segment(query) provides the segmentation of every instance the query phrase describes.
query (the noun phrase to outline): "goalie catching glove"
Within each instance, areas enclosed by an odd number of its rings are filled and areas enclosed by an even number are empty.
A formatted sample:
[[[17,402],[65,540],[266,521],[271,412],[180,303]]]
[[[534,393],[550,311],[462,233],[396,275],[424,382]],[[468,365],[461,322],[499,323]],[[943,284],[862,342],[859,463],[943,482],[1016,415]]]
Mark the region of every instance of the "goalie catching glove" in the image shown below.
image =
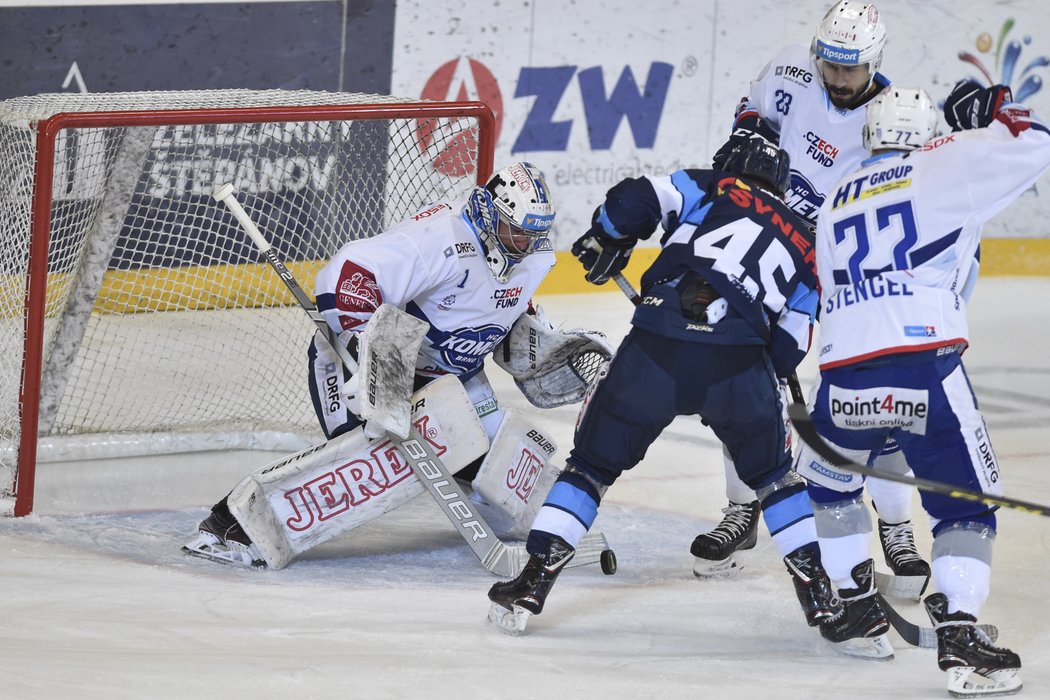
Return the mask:
[[[612,356],[612,348],[603,334],[581,329],[564,331],[553,327],[546,319],[541,309],[523,315],[512,325],[509,335],[494,349],[493,360],[514,378],[515,383],[530,403],[539,408],[553,408],[581,401],[602,368]]]

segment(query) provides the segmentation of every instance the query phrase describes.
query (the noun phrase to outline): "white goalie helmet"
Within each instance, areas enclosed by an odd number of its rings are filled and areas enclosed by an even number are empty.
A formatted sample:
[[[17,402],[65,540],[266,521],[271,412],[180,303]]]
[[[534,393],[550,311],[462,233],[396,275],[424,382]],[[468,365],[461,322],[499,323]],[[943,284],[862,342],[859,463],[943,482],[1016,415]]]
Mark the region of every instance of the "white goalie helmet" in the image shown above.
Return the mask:
[[[867,106],[866,123],[863,130],[863,146],[870,151],[888,149],[906,151],[915,150],[932,139],[936,132],[937,124],[937,112],[929,95],[922,89],[916,89],[889,87],[873,99]]]
[[[486,260],[496,278],[504,282],[516,264],[533,252],[550,249],[551,245],[548,237],[552,229],[556,213],[544,175],[537,167],[527,162],[518,162],[500,170],[490,177],[484,187],[475,188],[466,204],[466,213],[485,248]]]
[[[840,0],[827,13],[818,26],[811,50],[819,65],[820,60],[847,65],[868,65],[869,77],[873,77],[880,67],[887,38],[886,28],[879,11],[874,4],[857,2],[849,0]]]

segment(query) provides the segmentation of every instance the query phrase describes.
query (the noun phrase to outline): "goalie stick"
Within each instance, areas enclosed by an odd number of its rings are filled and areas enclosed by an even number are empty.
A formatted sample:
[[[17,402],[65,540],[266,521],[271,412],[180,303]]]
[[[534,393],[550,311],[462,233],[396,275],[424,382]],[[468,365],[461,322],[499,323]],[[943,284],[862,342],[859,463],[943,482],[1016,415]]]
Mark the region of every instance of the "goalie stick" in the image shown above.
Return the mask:
[[[508,578],[516,576],[529,556],[523,545],[506,545],[472,505],[465,492],[415,426],[410,423],[407,438],[388,430],[388,434],[409,459],[412,470],[486,569],[497,576]],[[358,372],[358,364],[343,344],[339,343],[330,327],[269,242],[234,195],[234,187],[229,183],[216,186],[212,197],[226,206],[292,294],[296,301],[336,352],[347,369],[354,373]],[[616,558],[602,533],[595,533],[588,539],[586,535],[580,542],[580,553],[587,555],[578,565],[600,562],[603,573],[610,575],[616,572]]]

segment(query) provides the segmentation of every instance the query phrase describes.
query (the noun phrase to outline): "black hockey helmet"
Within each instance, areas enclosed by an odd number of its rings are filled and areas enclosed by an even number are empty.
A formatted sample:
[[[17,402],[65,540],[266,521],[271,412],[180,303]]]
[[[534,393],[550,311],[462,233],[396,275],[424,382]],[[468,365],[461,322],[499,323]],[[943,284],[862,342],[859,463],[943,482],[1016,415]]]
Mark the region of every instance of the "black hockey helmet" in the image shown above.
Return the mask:
[[[745,179],[754,179],[781,199],[791,184],[789,156],[787,152],[756,134],[736,145],[729,154],[723,167],[725,171]]]

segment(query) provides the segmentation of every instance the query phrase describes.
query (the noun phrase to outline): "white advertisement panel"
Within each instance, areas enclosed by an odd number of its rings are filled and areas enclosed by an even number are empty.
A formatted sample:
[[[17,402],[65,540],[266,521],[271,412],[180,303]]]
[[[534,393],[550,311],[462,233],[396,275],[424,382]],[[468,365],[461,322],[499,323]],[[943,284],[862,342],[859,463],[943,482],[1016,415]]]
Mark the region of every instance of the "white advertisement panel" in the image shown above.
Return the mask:
[[[710,2],[607,0],[599,4],[527,0],[444,2],[401,0],[396,11],[392,93],[436,99],[480,99],[495,109],[500,125],[496,154],[496,167],[512,160],[530,160],[546,170],[560,208],[556,246],[563,250],[589,227],[591,214],[610,187],[623,178],[709,165],[711,155],[729,134],[735,105],[752,79],[779,48],[790,43],[807,44],[830,2]],[[1044,89],[1050,63],[1050,7],[1034,0],[1009,2],[884,0],[878,3],[890,32],[882,72],[899,86],[922,86],[940,103],[957,80],[970,77],[984,85],[1009,84],[1017,97],[1043,115],[1050,115],[1050,91]],[[1050,217],[1050,187],[1041,184],[986,227],[989,237],[1047,237]],[[973,178],[994,177],[975,162]]]

